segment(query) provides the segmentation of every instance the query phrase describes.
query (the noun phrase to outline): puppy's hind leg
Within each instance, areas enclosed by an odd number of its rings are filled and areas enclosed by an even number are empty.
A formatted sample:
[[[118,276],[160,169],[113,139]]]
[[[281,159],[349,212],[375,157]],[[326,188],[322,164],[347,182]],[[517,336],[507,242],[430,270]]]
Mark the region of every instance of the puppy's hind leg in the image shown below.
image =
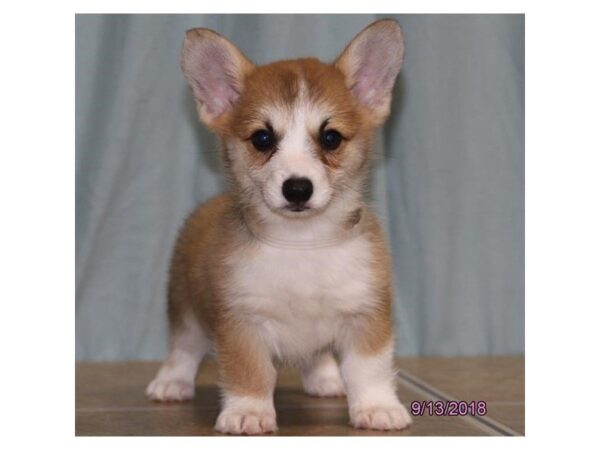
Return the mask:
[[[154,379],[147,387],[146,394],[150,399],[158,401],[183,401],[193,398],[195,391],[195,381],[198,368],[201,361],[210,348],[210,342],[195,316],[187,311],[176,328],[171,327],[169,342],[169,349],[167,357]]]
[[[317,355],[307,364],[301,368],[302,382],[306,393],[313,396],[324,397],[336,397],[345,395],[345,389],[338,364],[331,352],[325,352]]]

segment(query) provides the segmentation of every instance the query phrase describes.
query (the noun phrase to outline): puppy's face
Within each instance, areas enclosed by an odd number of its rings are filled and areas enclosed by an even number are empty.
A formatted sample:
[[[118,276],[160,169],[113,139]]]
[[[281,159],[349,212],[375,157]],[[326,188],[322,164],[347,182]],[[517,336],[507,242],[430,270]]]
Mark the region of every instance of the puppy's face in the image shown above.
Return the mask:
[[[253,193],[254,201],[262,201],[272,212],[293,217],[316,214],[328,206],[333,196],[341,194],[368,158],[370,130],[359,106],[346,86],[343,74],[334,67],[312,59],[276,63],[257,68],[245,79],[245,87],[232,111],[225,140],[227,156],[233,173],[245,191]]]
[[[383,122],[389,113],[392,87],[401,65],[403,53],[403,42],[399,26],[395,22],[386,20],[373,23],[356,37],[333,64],[326,64],[314,59],[283,61],[257,67],[253,65],[226,39],[210,30],[196,29],[188,32],[184,43],[182,63],[184,72],[193,90],[201,120],[222,137],[225,150],[225,160],[243,200],[278,215],[294,218],[318,214],[328,207],[334,198],[355,197],[365,176],[371,151],[372,131]]]

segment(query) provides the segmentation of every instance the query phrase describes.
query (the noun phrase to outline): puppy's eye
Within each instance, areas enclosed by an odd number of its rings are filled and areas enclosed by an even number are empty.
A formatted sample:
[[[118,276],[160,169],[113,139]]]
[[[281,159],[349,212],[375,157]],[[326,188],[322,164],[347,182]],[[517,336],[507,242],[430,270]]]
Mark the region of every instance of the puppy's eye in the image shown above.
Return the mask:
[[[251,137],[251,141],[253,145],[257,150],[262,151],[268,151],[272,149],[275,145],[275,138],[272,131],[263,129],[262,129],[253,133]]]
[[[340,145],[342,140],[342,136],[338,131],[333,129],[328,129],[330,130],[325,130],[321,131],[320,135],[320,139],[321,145],[324,149],[329,150],[333,150],[337,149]]]

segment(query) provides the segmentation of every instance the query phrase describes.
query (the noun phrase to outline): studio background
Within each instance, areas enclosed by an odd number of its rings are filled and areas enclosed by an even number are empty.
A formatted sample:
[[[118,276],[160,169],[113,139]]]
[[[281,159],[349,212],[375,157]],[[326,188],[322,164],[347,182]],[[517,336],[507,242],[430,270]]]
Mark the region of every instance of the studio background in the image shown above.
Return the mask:
[[[371,200],[388,233],[394,258],[396,339],[398,355],[455,355],[518,354],[524,353],[524,15],[76,15],[76,356],[78,360],[162,359],[166,351],[165,285],[171,251],[179,226],[196,205],[223,190],[217,141],[197,120],[193,100],[179,67],[179,53],[185,29],[208,26],[227,37],[256,63],[313,55],[330,62],[361,29],[378,18],[395,17],[403,28],[406,46],[405,63],[395,89],[392,115],[378,137],[378,159],[374,167]]]

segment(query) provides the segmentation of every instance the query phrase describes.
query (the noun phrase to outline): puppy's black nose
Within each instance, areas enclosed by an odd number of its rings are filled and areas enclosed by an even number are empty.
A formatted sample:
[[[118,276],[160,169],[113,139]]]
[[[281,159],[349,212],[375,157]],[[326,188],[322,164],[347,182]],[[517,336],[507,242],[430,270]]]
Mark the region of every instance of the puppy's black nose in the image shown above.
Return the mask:
[[[289,202],[297,204],[305,202],[309,200],[313,192],[313,186],[311,181],[306,178],[289,178],[283,183],[282,190],[283,195]]]

